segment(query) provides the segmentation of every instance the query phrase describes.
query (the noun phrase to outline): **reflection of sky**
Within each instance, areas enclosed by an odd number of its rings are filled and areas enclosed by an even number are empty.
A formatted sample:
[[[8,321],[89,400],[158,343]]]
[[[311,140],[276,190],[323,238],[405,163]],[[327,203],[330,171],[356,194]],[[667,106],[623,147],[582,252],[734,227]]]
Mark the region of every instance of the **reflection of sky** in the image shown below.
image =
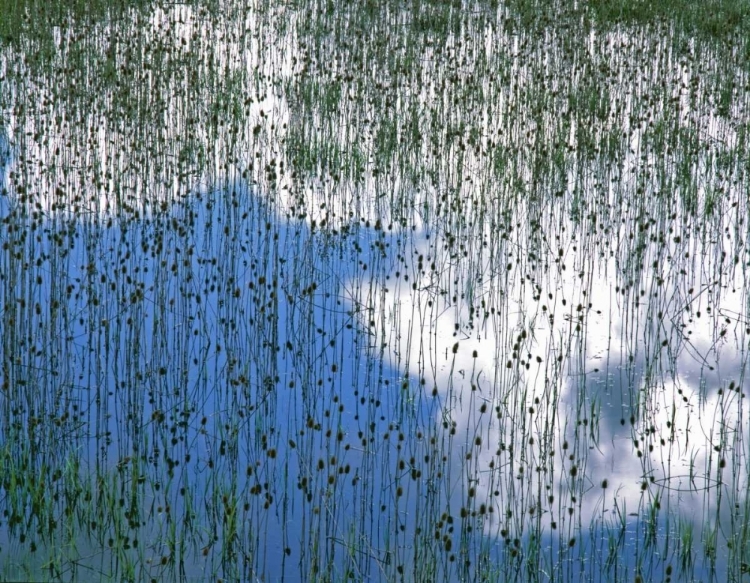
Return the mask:
[[[198,524],[220,526],[221,504],[214,506],[216,492],[237,492],[240,506],[251,499],[240,533],[256,553],[254,566],[259,572],[280,573],[286,546],[293,550],[286,573],[309,569],[315,537],[331,537],[333,551],[346,564],[345,542],[354,534],[372,548],[373,563],[360,559],[358,570],[376,569],[374,556],[383,560],[383,532],[391,530],[396,504],[393,483],[406,482],[401,507],[413,506],[426,485],[405,478],[412,466],[399,468],[397,443],[409,448],[411,458],[422,448],[414,439],[417,428],[430,435],[430,415],[420,412],[419,399],[405,400],[398,395],[417,390],[380,359],[381,351],[352,313],[377,292],[374,281],[347,289],[342,284],[365,270],[383,276],[391,259],[376,246],[372,231],[356,226],[340,237],[311,232],[305,223],[280,220],[239,182],[222,191],[187,199],[167,214],[110,226],[84,222],[53,225],[28,252],[47,259],[22,271],[14,289],[6,283],[4,298],[24,290],[38,308],[22,326],[5,321],[5,333],[14,339],[24,330],[37,330],[33,346],[22,343],[6,355],[20,363],[12,371],[10,399],[17,403],[21,386],[41,389],[34,406],[17,410],[13,417],[27,426],[36,418],[55,420],[33,438],[40,447],[49,438],[62,446],[46,463],[60,455],[80,458],[82,475],[114,471],[118,491],[143,478],[145,495],[138,504],[144,523],[147,555],[158,559],[167,552],[164,541],[171,523],[164,509],[170,505],[179,530],[191,519]],[[64,298],[59,308],[52,308],[56,298]],[[5,273],[14,270],[6,257]],[[103,551],[92,543],[94,557]],[[56,242],[62,230],[65,244]]]
[[[196,498],[215,483],[209,465],[252,489],[289,491],[292,512],[248,516],[263,532],[261,571],[282,562],[284,546],[295,547],[294,532],[283,525],[301,515],[342,540],[348,536],[347,517],[358,512],[372,520],[357,533],[377,548],[393,524],[365,504],[397,506],[394,520],[417,520],[406,509],[441,480],[419,478],[399,503],[393,496],[394,476],[414,468],[398,469],[398,449],[371,441],[396,436],[411,417],[403,446],[421,454],[430,449],[414,437],[436,420],[455,430],[438,434],[450,454],[452,473],[437,498],[458,515],[473,484],[473,509],[486,502],[496,512],[485,521],[484,532],[494,538],[505,528],[520,534],[537,520],[549,533],[554,520],[563,539],[593,519],[645,513],[658,494],[665,511],[681,517],[686,507],[697,524],[718,515],[719,492],[740,503],[747,479],[730,468],[745,468],[748,443],[741,426],[747,412],[739,395],[728,390],[730,380],[739,381],[744,363],[744,276],[719,265],[713,256],[695,259],[703,250],[690,232],[669,233],[691,243],[665,245],[671,259],[690,251],[689,274],[680,279],[665,256],[650,250],[640,260],[627,238],[639,226],[633,212],[609,240],[618,242],[613,254],[598,262],[567,216],[525,202],[516,207],[514,220],[540,219],[544,237],[536,237],[529,226],[508,230],[496,208],[484,225],[470,205],[465,217],[481,227],[458,229],[469,251],[446,249],[456,217],[430,221],[428,209],[419,218],[417,232],[375,230],[383,184],[368,178],[360,214],[370,226],[353,223],[346,238],[310,229],[310,218],[327,215],[328,187],[307,189],[309,221],[289,225],[279,216],[295,203],[281,198],[274,213],[238,185],[238,211],[218,196],[212,216],[203,215],[216,184],[231,183],[221,159],[228,133],[215,138],[212,176],[181,180],[167,165],[135,190],[138,197],[182,198],[184,183],[196,184],[204,203],[188,198],[169,212],[192,226],[182,233],[155,217],[128,229],[77,225],[66,241],[73,247],[56,265],[39,269],[41,284],[28,280],[33,299],[45,307],[60,277],[73,286],[68,307],[45,332],[48,343],[29,361],[37,382],[58,384],[68,401],[51,406],[58,418],[74,403],[88,416],[77,436],[90,461],[111,467],[142,454],[149,460],[192,457],[177,467],[175,487],[190,483]],[[249,107],[240,142],[283,159],[282,141],[291,116],[285,99],[273,97],[268,84]],[[209,44],[191,9],[177,6],[169,15],[158,10],[150,22],[156,34]],[[103,172],[128,173],[124,131],[92,123]],[[216,46],[217,63],[251,68],[262,62],[268,76],[292,49],[273,59],[256,44],[243,51],[230,43]],[[568,193],[582,187],[595,188],[597,168],[572,156]],[[63,186],[99,201],[94,210],[109,211],[118,186],[112,182],[95,192],[73,180]],[[177,141],[183,107],[176,96],[165,113],[163,142]],[[621,176],[637,170],[643,127],[633,131]],[[511,93],[490,102],[512,103],[522,95],[525,68],[515,56]],[[621,292],[636,265],[656,260],[659,268]],[[631,110],[639,100],[627,93],[622,117],[609,120],[610,127],[631,127]],[[468,151],[462,160],[467,174],[482,176],[486,161]],[[309,466],[334,450],[339,462],[319,472]],[[611,205],[628,194],[613,180],[605,198]],[[333,489],[326,486],[327,476],[349,463],[349,471]],[[302,503],[306,493],[327,493],[338,502]],[[658,274],[676,288],[651,298]],[[63,376],[45,376],[50,353],[54,354]],[[220,462],[222,445],[237,453],[237,465]],[[436,98],[435,87],[427,83],[419,98],[424,104]],[[296,476],[309,475],[313,486],[297,490]],[[37,130],[32,121],[17,120],[13,129]],[[525,187],[533,192],[532,174],[521,165]],[[687,101],[678,119],[686,124],[693,111]],[[40,192],[54,192],[54,184],[40,177]],[[314,427],[300,438],[301,421],[310,418]],[[694,116],[703,131],[715,127],[710,120]],[[33,251],[40,257],[50,251],[48,239]],[[572,145],[583,121],[570,124]],[[212,142],[198,127],[197,145]],[[514,128],[508,140],[521,140],[522,128]],[[164,465],[147,474],[162,480]],[[486,110],[480,116],[484,124],[497,112]],[[95,307],[87,282],[100,294]],[[198,506],[205,519],[217,509]],[[64,131],[49,144],[63,144]],[[475,194],[464,184],[457,194]],[[113,440],[101,450],[106,431]],[[356,476],[373,476],[351,486]]]
[[[44,331],[35,357],[28,356],[27,382],[58,389],[47,413],[59,419],[76,404],[87,425],[65,424],[90,463],[112,468],[138,457],[163,465],[139,469],[154,482],[165,479],[164,460],[192,459],[176,467],[173,490],[189,483],[197,502],[213,481],[210,462],[223,477],[235,475],[244,490],[267,482],[291,495],[297,508],[305,507],[296,477],[322,478],[308,466],[336,452],[339,467],[350,466],[337,492],[338,504],[325,507],[343,526],[359,496],[391,505],[385,481],[396,474],[397,452],[376,442],[366,446],[355,436],[397,433],[407,418],[398,408],[409,402],[421,423],[407,426],[404,445],[416,452],[421,446],[413,440],[420,425],[427,435],[433,419],[455,423],[455,434],[446,441],[456,477],[438,497],[458,512],[468,483],[475,483],[477,504],[487,501],[500,517],[510,508],[538,508],[548,532],[552,521],[565,525],[567,506],[578,495],[577,521],[644,513],[658,491],[664,509],[679,516],[686,504],[713,515],[713,474],[706,480],[710,444],[720,444],[727,459],[744,455],[737,395],[706,386],[733,376],[732,353],[718,360],[711,324],[693,325],[691,341],[668,365],[639,347],[632,365],[623,356],[627,333],[605,276],[595,275],[589,289],[595,290],[580,335],[572,332],[584,290],[578,278],[554,267],[546,273],[541,303],[532,297],[541,290],[512,272],[499,287],[493,277],[473,288],[476,299],[499,293],[495,315],[470,321],[467,306],[439,291],[465,293],[467,283],[451,279],[459,272],[435,246],[443,241],[355,226],[343,236],[311,231],[302,221],[287,225],[238,183],[219,196],[204,194],[161,215],[123,229],[80,225],[68,236],[69,252],[60,253],[57,278],[47,266],[28,272],[32,299],[49,307],[52,286],[71,285],[70,301],[55,319],[47,310],[28,324]],[[262,513],[255,518],[264,526],[265,569],[277,564],[290,540],[278,517]],[[642,388],[648,363],[675,372],[674,380],[664,382],[665,371],[653,375],[654,389],[643,393],[640,414],[656,426],[646,434],[641,418],[631,428],[629,416],[636,406],[631,387]],[[484,531],[493,538],[515,521],[488,519]],[[296,435],[307,418],[323,424],[308,437]],[[383,519],[375,513],[367,536],[374,546]],[[516,479],[537,465],[548,467],[539,480]],[[407,372],[412,399],[393,397]],[[597,416],[599,429],[581,428],[576,420]],[[221,443],[236,455],[236,463],[221,463]],[[57,255],[48,239],[36,249],[38,256]],[[324,434],[327,428],[346,436],[338,445]],[[660,447],[656,442],[673,434],[666,421],[674,427],[674,442]],[[403,497],[407,505],[419,497],[419,487]],[[728,297],[721,310],[742,312]],[[213,510],[205,502],[198,512],[206,520]],[[352,478],[367,475],[372,481],[350,486]],[[646,495],[641,492],[642,480],[654,475]],[[156,505],[171,495],[152,491]],[[240,471],[250,465],[259,468],[250,478]],[[330,413],[335,394],[343,411]],[[534,437],[535,444],[518,443],[519,436]],[[60,431],[61,442],[70,442],[71,434]],[[495,453],[502,444],[516,453]],[[723,367],[711,373],[703,362]],[[655,443],[655,452],[637,457]],[[421,480],[424,489],[437,481]]]

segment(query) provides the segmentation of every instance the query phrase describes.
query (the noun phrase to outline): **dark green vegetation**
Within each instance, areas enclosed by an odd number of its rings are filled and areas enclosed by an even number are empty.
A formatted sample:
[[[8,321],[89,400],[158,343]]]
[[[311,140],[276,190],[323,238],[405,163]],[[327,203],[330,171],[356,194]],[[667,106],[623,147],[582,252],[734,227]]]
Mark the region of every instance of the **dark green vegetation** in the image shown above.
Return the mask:
[[[710,42],[724,42],[732,38],[746,38],[750,27],[750,3],[746,0],[709,0],[705,2],[692,2],[688,0],[667,0],[660,2],[649,0],[590,0],[575,3],[545,0],[510,0],[507,5],[512,15],[511,21],[516,19],[525,27],[540,25],[573,26],[604,31],[623,26],[658,26],[672,28],[675,33],[688,35]]]
[[[747,420],[749,143],[748,3],[546,2],[360,2],[353,7],[301,1],[285,3],[0,3],[0,549],[2,577],[13,579],[400,581],[743,581],[750,564],[750,512]]]

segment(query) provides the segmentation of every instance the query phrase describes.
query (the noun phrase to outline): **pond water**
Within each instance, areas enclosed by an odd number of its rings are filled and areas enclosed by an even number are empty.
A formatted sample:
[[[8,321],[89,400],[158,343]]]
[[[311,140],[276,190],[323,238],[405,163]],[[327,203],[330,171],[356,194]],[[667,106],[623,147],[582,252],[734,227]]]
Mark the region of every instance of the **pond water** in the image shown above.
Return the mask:
[[[192,4],[152,3],[76,11],[52,4],[11,11],[13,27],[1,30],[0,203],[0,563],[4,580],[57,579],[300,581],[740,581],[750,570],[747,404],[748,297],[747,50],[740,24],[727,12],[726,30],[647,14],[613,21],[588,4],[548,13],[554,3],[408,3],[389,2],[346,9],[313,2],[243,5],[199,1]]]

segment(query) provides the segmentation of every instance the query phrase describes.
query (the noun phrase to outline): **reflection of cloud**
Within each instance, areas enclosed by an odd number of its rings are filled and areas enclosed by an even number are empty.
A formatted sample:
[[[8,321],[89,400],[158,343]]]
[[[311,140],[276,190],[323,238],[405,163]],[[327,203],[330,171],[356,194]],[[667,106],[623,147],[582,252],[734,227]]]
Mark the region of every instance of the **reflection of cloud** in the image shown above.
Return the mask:
[[[481,256],[470,269],[466,259],[450,260],[444,238],[420,234],[399,246],[393,236],[390,261],[380,279],[388,290],[382,303],[375,302],[368,318],[376,323],[377,344],[388,344],[387,362],[413,379],[425,379],[424,390],[429,395],[434,385],[442,410],[435,420],[454,423],[452,460],[466,479],[477,482],[476,503],[495,504],[498,518],[514,508],[531,521],[541,512],[546,524],[565,524],[569,507],[584,522],[622,512],[644,512],[658,495],[662,506],[678,513],[681,504],[699,505],[707,517],[715,511],[719,482],[734,489],[734,498],[740,497],[745,479],[731,474],[730,467],[744,467],[748,439],[741,426],[749,411],[737,391],[728,391],[729,379],[738,377],[742,362],[741,345],[727,346],[719,358],[717,336],[725,323],[705,314],[683,327],[684,304],[668,303],[660,326],[654,326],[656,300],[633,303],[633,296],[618,294],[611,274],[617,273],[614,256],[605,268],[593,269],[585,286],[576,271],[553,266],[538,277],[522,278],[523,264],[501,271]],[[743,313],[741,292],[724,296],[721,313]],[[491,301],[495,311],[486,318],[476,308]],[[500,529],[506,520],[496,518],[486,526]],[[474,274],[493,274],[480,281]],[[648,279],[641,287],[651,289]]]
[[[66,212],[80,217],[118,213],[139,214],[165,202],[176,201],[191,193],[211,190],[234,179],[234,170],[255,169],[244,177],[265,186],[267,164],[284,162],[282,143],[289,121],[288,107],[277,87],[291,72],[291,59],[295,49],[292,36],[262,22],[252,11],[232,29],[225,20],[183,3],[167,7],[155,6],[144,22],[137,9],[126,12],[130,20],[98,23],[88,34],[87,55],[92,73],[83,66],[58,78],[68,54],[77,48],[74,26],[66,33],[56,32],[58,50],[51,66],[39,76],[15,63],[12,51],[3,51],[1,67],[15,68],[7,83],[26,83],[38,88],[38,99],[26,102],[20,116],[11,107],[8,122],[10,137],[25,160],[24,173],[17,177],[22,188],[11,188],[16,200],[48,213]],[[50,92],[52,87],[59,88],[62,96]]]

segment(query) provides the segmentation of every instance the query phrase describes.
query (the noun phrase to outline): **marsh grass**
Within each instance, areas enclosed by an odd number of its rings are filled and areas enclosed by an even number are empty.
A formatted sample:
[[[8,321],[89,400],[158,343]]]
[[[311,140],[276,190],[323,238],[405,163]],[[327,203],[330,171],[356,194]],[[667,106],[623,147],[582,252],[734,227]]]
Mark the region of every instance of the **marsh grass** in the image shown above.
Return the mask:
[[[686,34],[707,42],[721,42],[729,38],[746,38],[750,20],[750,4],[744,0],[736,2],[729,0],[712,0],[698,4],[685,0],[673,0],[657,3],[646,0],[591,0],[575,4],[563,3],[553,0],[512,0],[506,4],[519,23],[526,28],[544,27],[556,22],[568,27],[575,23],[589,28],[605,30],[620,26],[635,27],[662,26],[672,27],[676,34]]]
[[[187,578],[416,581],[738,579],[748,571],[747,406],[743,395],[747,347],[747,106],[743,4],[717,3],[709,18],[692,6],[673,12],[648,4],[528,2],[464,6],[453,3],[364,3],[345,8],[319,2],[238,7],[231,3],[104,5],[14,4],[0,26],[3,91],[0,96],[2,385],[0,395],[0,557],[14,557],[3,576],[76,580],[90,576],[131,581]]]

